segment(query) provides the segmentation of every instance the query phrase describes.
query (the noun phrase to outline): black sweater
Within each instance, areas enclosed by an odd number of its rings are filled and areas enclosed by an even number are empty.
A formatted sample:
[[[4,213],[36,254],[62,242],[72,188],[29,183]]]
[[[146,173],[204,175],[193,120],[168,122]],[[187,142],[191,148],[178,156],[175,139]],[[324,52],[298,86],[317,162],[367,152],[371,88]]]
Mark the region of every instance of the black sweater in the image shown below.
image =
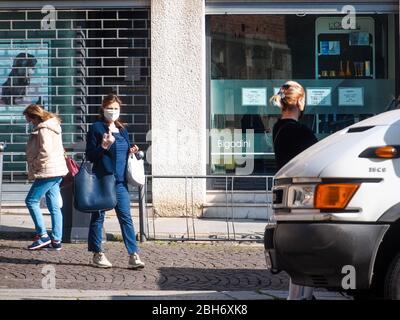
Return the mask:
[[[273,140],[275,156],[278,171],[288,162],[297,155],[318,141],[313,132],[307,127],[292,119],[281,119],[273,126]]]

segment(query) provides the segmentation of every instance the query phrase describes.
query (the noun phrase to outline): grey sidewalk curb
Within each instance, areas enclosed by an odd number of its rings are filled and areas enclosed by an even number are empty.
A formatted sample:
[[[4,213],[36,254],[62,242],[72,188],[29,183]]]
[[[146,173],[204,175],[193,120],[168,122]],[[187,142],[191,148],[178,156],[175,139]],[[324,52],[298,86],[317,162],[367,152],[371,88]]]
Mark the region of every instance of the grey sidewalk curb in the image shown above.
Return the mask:
[[[173,241],[188,240],[193,238],[210,241],[217,240],[226,240],[226,239],[239,241],[262,242],[266,222],[255,220],[244,220],[236,221],[235,229],[224,220],[218,219],[197,219],[190,221],[190,225],[188,230],[188,221],[184,218],[170,218],[167,217],[154,219],[148,226],[148,237],[152,239],[173,240]],[[26,215],[0,215],[0,238],[7,240],[19,240],[23,239],[30,240],[33,238],[35,232],[33,222],[30,216]],[[105,220],[104,225],[108,241],[122,241],[121,231],[118,219],[115,216]],[[51,229],[51,224],[50,217],[46,215],[45,220],[46,228]],[[140,230],[138,221],[134,221],[136,232]]]
[[[43,299],[48,300],[57,300],[61,299],[76,300],[273,300],[271,296],[265,295],[252,291],[172,291],[150,290],[143,291],[139,290],[125,290],[119,291],[97,290],[55,289],[56,290],[34,289],[2,289],[0,286],[0,300]]]
[[[0,287],[0,300],[30,300],[34,299],[41,300],[124,300],[286,300],[287,295],[287,291],[262,290],[258,291],[172,291],[150,290],[140,291],[142,290],[123,290],[119,291],[97,290],[58,289],[51,290],[41,289],[5,289]],[[343,296],[337,293],[327,292],[315,292],[317,300],[352,300]]]
[[[31,241],[35,234],[35,230],[31,229],[30,231],[26,230],[21,231],[20,229],[6,226],[7,230],[4,230],[4,226],[0,226],[0,240],[27,240]],[[144,240],[147,241],[151,241],[155,240],[160,239],[171,241],[184,241],[185,235],[180,234],[162,233],[158,233],[155,239],[151,238]],[[220,235],[216,234],[212,235],[199,233],[195,235],[203,241],[216,241],[227,238],[225,234]],[[121,232],[106,231],[106,240],[112,242],[122,242],[123,238]],[[253,236],[254,237],[250,239],[242,238],[237,238],[236,241],[240,243],[241,242],[256,243],[262,244],[263,240],[261,236],[257,237]],[[69,243],[82,243],[87,241],[75,241]],[[139,233],[137,233],[137,239],[139,239]],[[151,233],[149,237],[152,237]]]

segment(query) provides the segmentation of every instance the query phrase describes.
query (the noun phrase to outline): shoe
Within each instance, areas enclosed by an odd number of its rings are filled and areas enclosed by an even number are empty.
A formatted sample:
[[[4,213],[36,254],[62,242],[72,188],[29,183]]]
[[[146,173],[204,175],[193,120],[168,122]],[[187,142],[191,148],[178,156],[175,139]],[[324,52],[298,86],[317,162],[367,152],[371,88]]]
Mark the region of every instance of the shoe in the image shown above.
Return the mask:
[[[100,268],[111,268],[112,266],[112,265],[106,257],[104,253],[100,252],[101,253],[94,253],[93,258],[93,265]]]
[[[48,235],[44,235],[40,236],[41,235],[36,235],[34,239],[34,242],[29,246],[28,247],[29,250],[38,250],[48,246],[51,242],[51,240],[49,236]]]
[[[128,268],[133,269],[135,269],[144,268],[145,264],[141,261],[139,255],[136,253],[132,253],[134,254],[131,254],[129,259]]]
[[[59,251],[62,250],[62,245],[61,241],[58,241],[52,240],[50,244],[49,246],[48,244],[48,249]]]

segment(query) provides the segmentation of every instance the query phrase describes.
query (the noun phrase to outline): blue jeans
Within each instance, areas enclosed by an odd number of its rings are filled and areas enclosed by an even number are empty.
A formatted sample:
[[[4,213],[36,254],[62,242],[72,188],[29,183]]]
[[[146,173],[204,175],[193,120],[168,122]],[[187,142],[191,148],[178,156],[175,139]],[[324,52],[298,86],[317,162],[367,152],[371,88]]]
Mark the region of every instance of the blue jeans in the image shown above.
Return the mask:
[[[40,207],[40,199],[45,195],[46,199],[46,203],[51,216],[52,228],[51,239],[61,242],[62,238],[63,218],[61,210],[61,203],[60,184],[62,180],[62,177],[53,177],[51,178],[36,179],[32,185],[26,198],[25,202],[35,225],[36,234],[41,235],[48,233],[44,225],[43,216]]]
[[[116,187],[117,205],[115,209],[122,233],[123,239],[129,255],[138,252],[134,226],[132,221],[130,209],[130,198],[127,183],[117,182]],[[92,213],[88,238],[88,250],[95,253],[102,252],[102,231],[105,214],[104,210],[99,212]]]

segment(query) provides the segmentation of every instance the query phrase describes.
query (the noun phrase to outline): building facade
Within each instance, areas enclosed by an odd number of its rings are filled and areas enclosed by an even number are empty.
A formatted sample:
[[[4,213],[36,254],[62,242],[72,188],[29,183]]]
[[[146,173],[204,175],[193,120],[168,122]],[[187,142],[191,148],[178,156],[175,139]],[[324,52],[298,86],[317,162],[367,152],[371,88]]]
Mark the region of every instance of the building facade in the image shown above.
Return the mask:
[[[299,81],[306,89],[307,99],[306,113],[302,121],[312,128],[319,139],[349,125],[391,108],[399,94],[399,4],[397,0],[312,1],[238,0],[184,0],[98,1],[0,1],[0,74],[1,78],[0,139],[8,144],[4,158],[3,183],[26,183],[26,167],[24,151],[28,130],[20,111],[29,103],[38,102],[62,116],[65,146],[73,148],[84,143],[85,133],[89,124],[94,121],[103,96],[112,91],[122,96],[124,104],[122,112],[131,137],[147,154],[146,171],[154,176],[150,181],[153,203],[160,214],[184,212],[189,189],[191,200],[201,210],[207,201],[207,193],[226,188],[227,176],[242,177],[230,182],[229,188],[237,190],[264,190],[269,187],[265,179],[245,179],[249,176],[273,175],[275,170],[271,136],[273,125],[279,117],[279,110],[268,103],[269,98],[288,79]],[[169,179],[158,177],[167,175],[190,176],[213,175],[212,179]]]

